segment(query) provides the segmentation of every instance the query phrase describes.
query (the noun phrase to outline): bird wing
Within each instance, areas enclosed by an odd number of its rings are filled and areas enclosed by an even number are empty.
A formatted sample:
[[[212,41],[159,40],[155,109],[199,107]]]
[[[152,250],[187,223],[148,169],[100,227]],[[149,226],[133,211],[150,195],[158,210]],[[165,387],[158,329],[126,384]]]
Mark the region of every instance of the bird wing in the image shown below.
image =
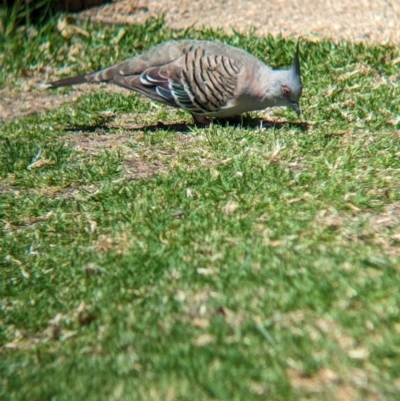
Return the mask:
[[[205,114],[217,112],[236,96],[239,76],[243,69],[242,63],[236,59],[225,55],[215,54],[207,50],[206,46],[194,45],[183,50],[183,55],[168,63],[162,65],[150,66],[140,73],[130,73],[129,68],[113,76],[113,81],[120,86],[136,91],[153,99],[173,106],[182,108],[196,114]]]

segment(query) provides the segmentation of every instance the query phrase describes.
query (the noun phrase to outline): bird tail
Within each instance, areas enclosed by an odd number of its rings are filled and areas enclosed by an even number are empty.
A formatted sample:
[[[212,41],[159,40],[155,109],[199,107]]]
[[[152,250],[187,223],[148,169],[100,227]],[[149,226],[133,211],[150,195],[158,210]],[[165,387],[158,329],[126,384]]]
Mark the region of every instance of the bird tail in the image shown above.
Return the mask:
[[[119,66],[119,65],[110,67],[90,73],[71,77],[62,79],[52,82],[44,84],[43,87],[48,88],[54,88],[74,85],[86,83],[96,83],[107,82],[111,81],[114,77],[115,73]]]
[[[46,84],[46,87],[50,88],[54,88],[66,86],[70,86],[84,83],[88,82],[87,78],[87,74],[83,74],[85,75],[81,75],[62,79],[52,82]]]

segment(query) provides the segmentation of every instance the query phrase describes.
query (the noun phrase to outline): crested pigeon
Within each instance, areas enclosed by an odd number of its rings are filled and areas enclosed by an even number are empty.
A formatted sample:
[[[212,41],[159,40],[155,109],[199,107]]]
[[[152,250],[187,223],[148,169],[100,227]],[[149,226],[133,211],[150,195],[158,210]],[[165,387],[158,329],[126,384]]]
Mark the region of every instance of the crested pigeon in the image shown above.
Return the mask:
[[[292,67],[287,70],[274,70],[246,51],[223,43],[200,40],[171,40],[158,45],[144,53],[112,66],[90,73],[63,79],[47,84],[47,87],[58,87],[86,83],[97,83],[104,82],[113,83],[146,96],[153,100],[189,111],[197,124],[207,124],[210,117],[224,118],[255,110],[278,106],[291,106],[299,116],[301,114],[299,102],[302,90],[298,42]]]

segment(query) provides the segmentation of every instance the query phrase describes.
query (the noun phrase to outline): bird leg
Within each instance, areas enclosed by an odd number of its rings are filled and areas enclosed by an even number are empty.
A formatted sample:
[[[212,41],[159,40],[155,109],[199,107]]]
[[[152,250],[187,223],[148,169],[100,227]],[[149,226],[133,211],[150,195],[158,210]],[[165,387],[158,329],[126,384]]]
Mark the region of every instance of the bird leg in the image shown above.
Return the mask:
[[[202,116],[203,115],[198,115],[191,113],[193,118],[196,125],[196,126],[200,127],[209,125],[211,122],[211,120],[206,117]]]

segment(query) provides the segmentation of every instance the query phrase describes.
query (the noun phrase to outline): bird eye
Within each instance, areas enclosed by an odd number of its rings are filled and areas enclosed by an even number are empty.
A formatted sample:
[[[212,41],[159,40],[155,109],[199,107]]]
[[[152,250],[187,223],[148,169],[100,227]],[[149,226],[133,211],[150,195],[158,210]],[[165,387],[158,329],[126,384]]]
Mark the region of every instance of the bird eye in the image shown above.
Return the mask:
[[[282,92],[285,96],[289,96],[290,94],[290,90],[287,86],[283,85],[281,87]]]

